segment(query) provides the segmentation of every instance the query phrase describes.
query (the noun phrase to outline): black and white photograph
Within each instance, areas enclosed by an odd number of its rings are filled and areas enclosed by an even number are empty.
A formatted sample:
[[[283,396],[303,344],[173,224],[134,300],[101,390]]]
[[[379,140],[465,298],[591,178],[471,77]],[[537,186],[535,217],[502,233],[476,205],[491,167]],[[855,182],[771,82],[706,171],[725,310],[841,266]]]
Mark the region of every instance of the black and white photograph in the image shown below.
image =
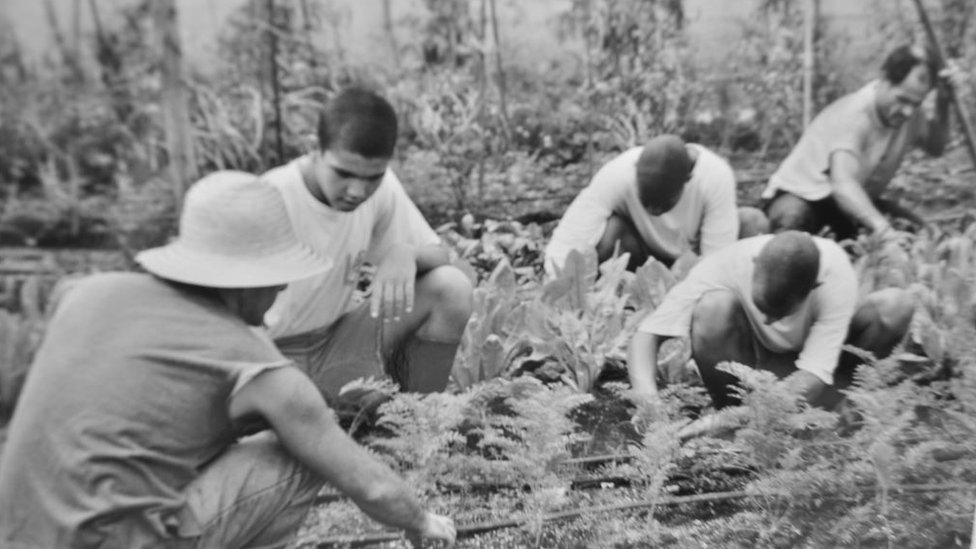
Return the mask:
[[[976,549],[976,0],[0,0],[0,549],[653,549]]]

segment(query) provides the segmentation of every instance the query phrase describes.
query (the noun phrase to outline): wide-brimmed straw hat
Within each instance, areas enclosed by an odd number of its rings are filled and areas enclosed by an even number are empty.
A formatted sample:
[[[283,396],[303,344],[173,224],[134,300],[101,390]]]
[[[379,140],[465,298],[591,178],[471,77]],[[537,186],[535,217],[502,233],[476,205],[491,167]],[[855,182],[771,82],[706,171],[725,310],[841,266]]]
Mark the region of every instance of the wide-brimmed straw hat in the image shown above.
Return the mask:
[[[140,252],[135,259],[149,272],[166,279],[201,286],[220,288],[250,288],[274,286],[296,281],[324,271],[331,267],[332,260],[317,255],[297,238],[290,222],[283,199],[277,190],[254,175],[235,171],[220,171],[206,176],[193,185],[186,193],[179,226],[179,236],[170,244]]]

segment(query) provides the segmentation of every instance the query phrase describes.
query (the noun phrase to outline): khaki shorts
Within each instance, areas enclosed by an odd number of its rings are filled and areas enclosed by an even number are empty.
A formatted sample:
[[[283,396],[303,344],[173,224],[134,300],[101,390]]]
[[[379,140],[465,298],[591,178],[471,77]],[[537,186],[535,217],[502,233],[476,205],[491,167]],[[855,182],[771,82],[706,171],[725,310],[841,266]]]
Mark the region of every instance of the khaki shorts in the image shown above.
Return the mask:
[[[325,328],[276,339],[275,343],[279,350],[309,376],[329,402],[334,402],[344,384],[360,378],[371,377],[381,378],[388,374],[385,367],[389,357],[383,357],[382,334],[380,330],[381,322],[371,317],[368,302],[340,317],[336,322]]]

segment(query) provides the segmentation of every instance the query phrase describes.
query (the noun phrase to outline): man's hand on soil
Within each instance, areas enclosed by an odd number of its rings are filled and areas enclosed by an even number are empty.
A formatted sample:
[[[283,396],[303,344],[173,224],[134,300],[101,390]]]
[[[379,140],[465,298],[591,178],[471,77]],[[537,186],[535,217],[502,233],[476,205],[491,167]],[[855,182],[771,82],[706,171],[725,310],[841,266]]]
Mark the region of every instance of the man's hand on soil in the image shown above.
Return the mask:
[[[446,547],[452,547],[456,539],[456,529],[453,520],[448,517],[427,512],[425,518],[424,525],[421,530],[408,533],[407,536],[413,548],[418,549],[423,547],[423,540],[426,539],[438,540],[446,542]]]

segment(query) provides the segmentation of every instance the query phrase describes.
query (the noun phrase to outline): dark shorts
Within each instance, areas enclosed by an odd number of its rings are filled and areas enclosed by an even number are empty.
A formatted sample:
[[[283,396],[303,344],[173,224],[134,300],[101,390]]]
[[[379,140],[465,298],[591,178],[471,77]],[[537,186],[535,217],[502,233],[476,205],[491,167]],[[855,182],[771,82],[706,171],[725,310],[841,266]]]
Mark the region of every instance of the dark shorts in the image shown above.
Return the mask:
[[[831,196],[817,201],[809,201],[786,191],[778,191],[774,197],[767,202],[764,209],[769,219],[771,232],[776,233],[787,230],[798,230],[814,234],[821,234],[826,228],[838,240],[856,238],[860,225],[841,210],[835,199]]]

